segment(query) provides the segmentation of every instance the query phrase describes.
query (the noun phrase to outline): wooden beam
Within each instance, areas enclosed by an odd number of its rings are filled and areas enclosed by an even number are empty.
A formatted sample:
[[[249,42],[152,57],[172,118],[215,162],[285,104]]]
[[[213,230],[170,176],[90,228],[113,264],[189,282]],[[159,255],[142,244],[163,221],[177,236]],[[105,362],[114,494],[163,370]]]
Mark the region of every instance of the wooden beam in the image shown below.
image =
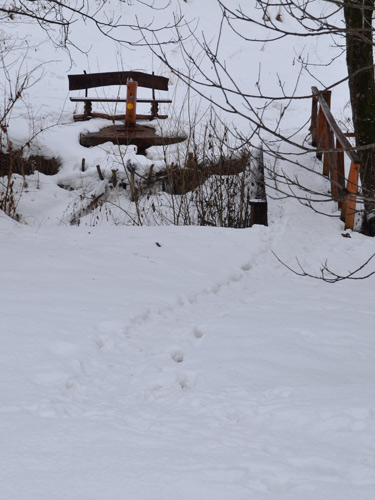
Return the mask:
[[[113,72],[97,73],[72,75],[68,75],[69,83],[69,90],[79,90],[114,85],[126,85],[129,78],[137,82],[139,86],[159,90],[168,90],[169,79],[165,77],[134,71],[122,71],[120,72]]]

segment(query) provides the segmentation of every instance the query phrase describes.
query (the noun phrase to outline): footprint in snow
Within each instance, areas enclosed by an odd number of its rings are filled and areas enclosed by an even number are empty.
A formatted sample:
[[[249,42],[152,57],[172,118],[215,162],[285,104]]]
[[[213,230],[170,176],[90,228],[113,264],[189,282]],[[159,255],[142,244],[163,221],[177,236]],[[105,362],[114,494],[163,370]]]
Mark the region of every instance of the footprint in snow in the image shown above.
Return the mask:
[[[179,375],[177,381],[181,388],[181,389],[186,390],[188,390],[192,388],[194,384],[194,380],[193,379],[190,375],[186,373],[183,373]]]
[[[173,360],[178,363],[180,363],[184,361],[184,354],[180,351],[176,351],[171,354],[172,361]]]
[[[196,339],[201,339],[203,337],[204,333],[200,328],[196,327],[193,330],[193,334]]]

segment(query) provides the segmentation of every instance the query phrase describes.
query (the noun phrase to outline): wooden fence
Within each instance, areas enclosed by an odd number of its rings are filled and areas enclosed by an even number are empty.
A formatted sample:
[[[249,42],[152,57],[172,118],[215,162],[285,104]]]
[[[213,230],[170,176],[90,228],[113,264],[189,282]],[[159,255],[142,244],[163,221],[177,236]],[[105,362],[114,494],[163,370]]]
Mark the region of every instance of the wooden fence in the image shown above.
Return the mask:
[[[320,92],[316,87],[312,87],[313,98],[312,103],[311,124],[312,144],[317,147],[317,157],[323,160],[323,174],[329,178],[331,182],[331,189],[332,197],[336,200],[341,211],[341,218],[345,223],[345,229],[353,229],[356,210],[356,201],[358,190],[358,186],[360,166],[360,161],[359,157],[346,137],[353,135],[343,133],[336,122],[330,110],[331,96],[331,91],[326,91]],[[344,153],[348,156],[351,163],[348,178],[345,178],[344,157]]]

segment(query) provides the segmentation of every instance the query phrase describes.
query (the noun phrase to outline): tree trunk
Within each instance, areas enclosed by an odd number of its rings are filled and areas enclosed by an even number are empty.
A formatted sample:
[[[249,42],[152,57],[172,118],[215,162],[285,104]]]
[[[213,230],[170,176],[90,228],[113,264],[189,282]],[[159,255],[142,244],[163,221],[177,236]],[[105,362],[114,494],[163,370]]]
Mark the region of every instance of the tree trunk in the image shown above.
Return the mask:
[[[362,232],[371,236],[375,236],[375,93],[372,27],[372,19],[375,0],[346,0],[344,6],[344,12],[346,27],[346,54],[349,79],[349,86],[354,128],[357,147],[367,147],[359,151],[361,160],[360,175],[364,200],[364,214]]]

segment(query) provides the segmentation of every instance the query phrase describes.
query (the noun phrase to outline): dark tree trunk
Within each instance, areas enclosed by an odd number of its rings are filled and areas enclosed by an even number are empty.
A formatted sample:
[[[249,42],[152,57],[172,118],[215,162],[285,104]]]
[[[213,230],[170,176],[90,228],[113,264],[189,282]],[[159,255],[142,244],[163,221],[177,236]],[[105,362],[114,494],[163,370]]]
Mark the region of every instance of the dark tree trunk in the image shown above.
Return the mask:
[[[372,21],[375,0],[345,0],[344,11],[346,26],[346,52],[350,94],[354,128],[357,146],[366,146],[364,150],[360,151],[361,165],[360,173],[364,203],[364,214],[362,232],[371,236],[375,236],[375,94]]]

